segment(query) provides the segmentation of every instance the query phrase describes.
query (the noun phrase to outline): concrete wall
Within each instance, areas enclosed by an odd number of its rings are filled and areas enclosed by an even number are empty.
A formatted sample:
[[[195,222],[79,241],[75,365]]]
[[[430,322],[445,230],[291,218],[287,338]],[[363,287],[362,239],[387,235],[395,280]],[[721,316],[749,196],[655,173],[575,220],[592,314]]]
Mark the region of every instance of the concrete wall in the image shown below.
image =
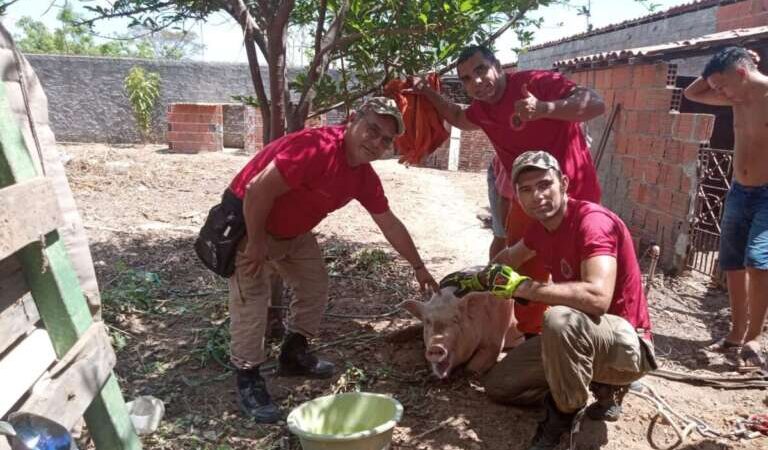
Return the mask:
[[[541,69],[551,69],[555,61],[612,50],[618,50],[660,44],[709,34],[717,31],[717,7],[713,7],[680,15],[665,19],[609,32],[603,33],[533,50],[519,55],[518,70]],[[697,70],[701,70],[700,65]]]
[[[160,98],[157,104],[154,123],[154,140],[163,143],[166,125],[165,112],[167,104],[177,102],[232,103],[231,95],[254,95],[247,64],[227,63],[209,63],[186,61],[147,60],[127,58],[106,58],[54,55],[39,55],[27,54],[27,58],[40,78],[49,101],[49,113],[53,130],[58,141],[107,142],[122,143],[139,141],[130,105],[123,87],[123,81],[132,67],[137,65],[160,75]],[[265,80],[267,70],[262,69]]]

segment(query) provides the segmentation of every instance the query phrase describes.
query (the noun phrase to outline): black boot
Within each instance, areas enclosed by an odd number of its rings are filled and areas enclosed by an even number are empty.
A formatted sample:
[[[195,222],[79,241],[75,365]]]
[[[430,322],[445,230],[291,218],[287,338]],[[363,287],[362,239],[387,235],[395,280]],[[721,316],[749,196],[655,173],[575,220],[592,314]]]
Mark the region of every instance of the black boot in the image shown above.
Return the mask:
[[[622,409],[622,401],[629,389],[629,385],[616,386],[595,382],[590,383],[590,389],[594,394],[596,401],[587,407],[586,414],[590,419],[614,422],[619,420]]]
[[[238,403],[243,413],[248,416],[253,418],[257,423],[274,423],[281,419],[281,413],[277,406],[273,403],[267,390],[266,383],[259,372],[259,367],[245,370],[238,369],[236,372],[236,382]]]
[[[334,371],[334,365],[330,362],[319,359],[308,352],[308,343],[306,337],[298,333],[290,332],[286,335],[281,347],[279,358],[279,363],[278,374],[285,376],[304,376],[310,378],[328,378],[332,376]]]
[[[559,443],[563,435],[569,433],[576,413],[564,413],[558,410],[551,394],[547,394],[544,401],[545,402],[546,414],[544,420],[539,424],[531,446],[528,450],[550,450],[555,448]]]

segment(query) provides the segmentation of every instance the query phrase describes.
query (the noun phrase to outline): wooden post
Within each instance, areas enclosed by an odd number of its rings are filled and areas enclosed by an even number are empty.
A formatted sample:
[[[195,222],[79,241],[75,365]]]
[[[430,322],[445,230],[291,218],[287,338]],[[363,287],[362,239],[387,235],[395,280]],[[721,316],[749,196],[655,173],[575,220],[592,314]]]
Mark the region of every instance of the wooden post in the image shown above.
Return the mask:
[[[58,357],[62,358],[88,329],[93,321],[75,273],[69,261],[57,232],[53,231],[42,238],[27,245],[17,252],[23,267],[23,273]],[[127,409],[115,376],[111,374],[103,387],[94,387],[93,399],[85,414],[86,422],[98,450],[141,450],[141,445],[128,416]],[[5,85],[0,82],[0,188],[33,179],[40,176],[26,148],[20,131],[10,110]]]

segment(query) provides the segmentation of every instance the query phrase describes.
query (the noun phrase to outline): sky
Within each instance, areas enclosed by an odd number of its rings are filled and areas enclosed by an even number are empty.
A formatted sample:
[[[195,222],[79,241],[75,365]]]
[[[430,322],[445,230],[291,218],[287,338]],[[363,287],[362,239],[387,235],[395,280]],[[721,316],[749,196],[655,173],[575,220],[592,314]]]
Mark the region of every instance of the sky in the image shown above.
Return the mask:
[[[198,60],[228,62],[247,62],[242,43],[241,31],[239,25],[222,12],[212,16],[206,23],[190,24],[190,29],[195,32],[204,48],[203,52],[193,58]],[[540,9],[533,14],[534,18],[544,17],[543,27],[535,33],[534,45],[566,37],[586,31],[586,18],[577,15],[575,6],[586,4],[589,0],[571,0],[571,6],[559,4]],[[591,22],[594,29],[651,14],[647,9],[635,0],[591,0],[592,12]],[[16,32],[15,23],[20,17],[29,16],[42,20],[51,29],[58,25],[56,18],[59,6],[64,4],[64,0],[20,0],[9,8],[8,13],[2,20],[4,24],[12,33]],[[508,32],[496,42],[497,55],[502,63],[512,62],[516,60],[516,54],[512,49],[518,46],[514,33]],[[291,36],[288,52],[289,64],[300,67],[307,62],[301,47],[311,41],[308,36]],[[127,20],[109,20],[98,25],[97,33],[107,35],[126,31]],[[677,5],[690,2],[692,0],[650,0],[660,6],[656,11],[662,11]],[[81,1],[73,1],[76,10],[82,11]],[[105,3],[91,0],[90,4]]]

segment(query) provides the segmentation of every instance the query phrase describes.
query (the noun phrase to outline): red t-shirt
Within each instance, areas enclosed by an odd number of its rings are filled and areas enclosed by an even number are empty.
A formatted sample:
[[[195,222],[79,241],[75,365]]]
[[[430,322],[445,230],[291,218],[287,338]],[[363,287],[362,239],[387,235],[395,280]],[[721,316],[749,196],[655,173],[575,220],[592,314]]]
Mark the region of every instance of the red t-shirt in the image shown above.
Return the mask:
[[[389,211],[388,203],[380,179],[370,164],[362,164],[352,168],[348,163],[343,147],[344,125],[307,129],[290,134],[272,142],[250,160],[230,184],[229,189],[239,198],[243,199],[247,184],[272,161],[290,188],[288,192],[276,198],[272,208],[267,218],[266,229],[269,234],[283,238],[294,237],[310,231],[330,213],[342,207],[353,199],[357,199],[371,214],[380,214]]]
[[[602,206],[591,202],[569,199],[564,220],[554,232],[548,232],[541,223],[536,223],[529,227],[524,238],[525,246],[535,251],[549,269],[554,282],[565,282],[581,280],[581,262],[589,258],[602,255],[610,255],[617,259],[617,275],[613,297],[607,313],[623,317],[636,328],[650,330],[651,326],[647,303],[642,287],[640,271],[630,233],[625,224],[613,212]]]
[[[466,117],[473,123],[482,128],[494,146],[499,157],[507,170],[511,170],[514,159],[525,151],[532,150],[543,150],[552,154],[558,161],[564,174],[570,179],[569,194],[572,198],[600,203],[601,192],[596,172],[580,123],[551,119],[542,119],[526,122],[521,130],[516,130],[511,127],[510,120],[514,113],[514,103],[523,98],[522,86],[527,85],[528,91],[541,101],[553,101],[566,98],[577,85],[558,73],[547,71],[522,71],[507,74],[507,86],[503,97],[497,104],[491,104],[474,100],[466,111]]]

